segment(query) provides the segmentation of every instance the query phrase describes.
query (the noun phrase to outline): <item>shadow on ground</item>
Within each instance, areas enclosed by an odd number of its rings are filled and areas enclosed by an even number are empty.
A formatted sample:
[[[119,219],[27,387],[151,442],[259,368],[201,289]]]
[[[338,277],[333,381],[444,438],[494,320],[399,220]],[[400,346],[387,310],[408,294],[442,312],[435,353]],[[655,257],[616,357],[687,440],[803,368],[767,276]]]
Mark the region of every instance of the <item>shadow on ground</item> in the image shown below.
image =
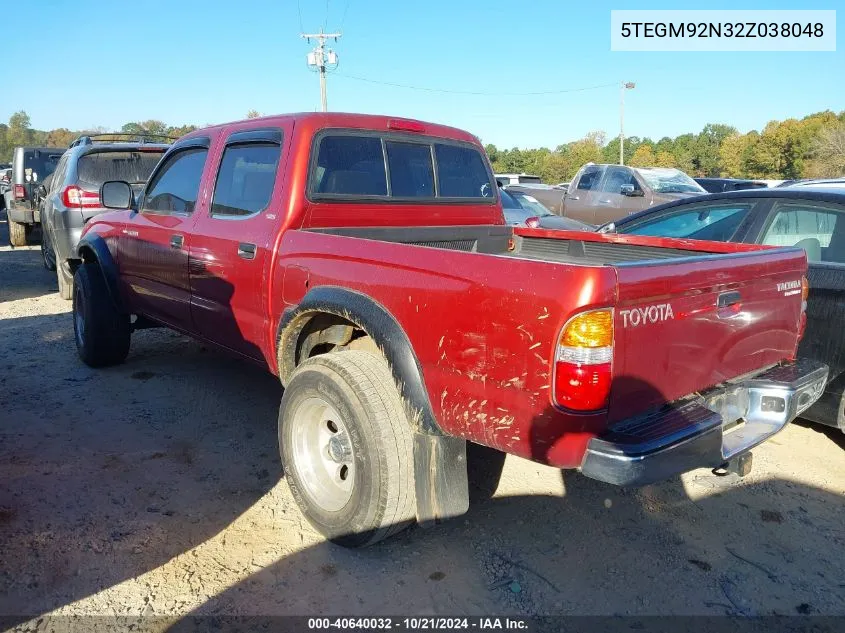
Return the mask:
[[[55,273],[49,271],[44,268],[40,251],[36,248],[27,247],[15,248],[9,246],[8,226],[5,209],[0,214],[0,249],[0,284],[0,302],[40,297],[57,291],[57,282]],[[37,239],[40,231],[36,231],[33,237]]]

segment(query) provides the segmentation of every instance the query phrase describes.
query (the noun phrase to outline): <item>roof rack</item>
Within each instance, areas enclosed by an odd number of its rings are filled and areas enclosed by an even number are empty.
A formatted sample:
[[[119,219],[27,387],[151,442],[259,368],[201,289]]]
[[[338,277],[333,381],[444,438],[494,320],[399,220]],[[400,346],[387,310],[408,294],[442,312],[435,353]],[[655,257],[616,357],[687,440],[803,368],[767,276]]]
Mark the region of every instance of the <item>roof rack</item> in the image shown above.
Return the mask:
[[[69,146],[71,148],[81,145],[91,145],[97,142],[104,143],[117,143],[121,142],[134,143],[154,143],[164,141],[171,143],[179,138],[171,135],[155,134],[144,132],[139,133],[105,133],[86,135],[81,136],[72,142]]]

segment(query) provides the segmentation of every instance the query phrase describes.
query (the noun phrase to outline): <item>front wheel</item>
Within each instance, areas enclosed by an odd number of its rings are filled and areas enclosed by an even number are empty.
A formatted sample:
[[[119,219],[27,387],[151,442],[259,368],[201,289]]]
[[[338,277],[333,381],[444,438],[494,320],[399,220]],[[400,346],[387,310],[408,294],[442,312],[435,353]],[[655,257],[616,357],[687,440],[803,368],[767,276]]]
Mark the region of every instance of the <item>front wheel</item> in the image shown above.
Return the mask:
[[[281,455],[288,484],[299,508],[312,525],[333,542],[346,547],[361,547],[380,541],[408,527],[415,518],[415,505],[412,432],[390,370],[384,358],[369,352],[353,350],[330,353],[308,359],[295,370],[285,390],[279,414],[279,438]]]
[[[129,315],[118,310],[109,294],[102,272],[96,263],[84,263],[76,270],[73,288],[73,320],[75,340],[79,356],[89,366],[100,367],[122,363],[128,354],[131,334]]]

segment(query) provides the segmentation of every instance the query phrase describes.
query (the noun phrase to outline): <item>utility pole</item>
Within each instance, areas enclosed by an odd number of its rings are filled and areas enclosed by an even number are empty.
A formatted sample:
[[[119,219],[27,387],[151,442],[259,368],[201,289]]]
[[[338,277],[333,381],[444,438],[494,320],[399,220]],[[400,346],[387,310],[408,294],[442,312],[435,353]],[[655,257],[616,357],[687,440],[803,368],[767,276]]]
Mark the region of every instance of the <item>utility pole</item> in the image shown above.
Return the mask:
[[[624,94],[626,89],[635,89],[635,83],[631,82],[622,82],[620,88],[620,155],[619,164],[624,166]]]
[[[331,49],[326,49],[325,44],[327,39],[334,39],[335,43],[342,35],[342,33],[323,33],[321,28],[320,33],[314,34],[308,34],[302,33],[301,37],[305,39],[310,43],[310,39],[315,39],[318,43],[314,49],[307,55],[307,62],[309,67],[319,72],[320,78],[321,105],[323,113],[327,111],[326,74],[327,67],[333,68],[337,66],[338,62],[338,55]]]

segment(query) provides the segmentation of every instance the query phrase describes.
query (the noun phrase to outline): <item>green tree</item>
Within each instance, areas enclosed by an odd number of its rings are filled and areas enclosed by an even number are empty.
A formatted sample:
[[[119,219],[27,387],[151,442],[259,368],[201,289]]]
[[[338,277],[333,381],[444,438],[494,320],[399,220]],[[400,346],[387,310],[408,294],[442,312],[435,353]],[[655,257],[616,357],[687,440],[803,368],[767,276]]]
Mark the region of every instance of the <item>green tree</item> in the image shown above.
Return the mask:
[[[247,119],[253,119],[258,118],[262,116],[262,114],[256,110],[253,109],[248,111],[247,115]]]
[[[31,122],[30,118],[25,111],[18,111],[10,116],[8,127],[6,134],[6,142],[10,148],[32,144],[33,132],[31,128]]]
[[[45,145],[51,147],[68,147],[72,141],[78,137],[78,133],[70,131],[66,128],[59,128],[50,131],[46,135],[44,142]]]
[[[656,166],[656,158],[651,146],[648,144],[641,144],[637,149],[628,164],[633,167],[652,167]]]
[[[845,122],[838,121],[822,130],[815,139],[810,154],[810,158],[806,164],[804,175],[808,177],[835,177],[845,175]]]

